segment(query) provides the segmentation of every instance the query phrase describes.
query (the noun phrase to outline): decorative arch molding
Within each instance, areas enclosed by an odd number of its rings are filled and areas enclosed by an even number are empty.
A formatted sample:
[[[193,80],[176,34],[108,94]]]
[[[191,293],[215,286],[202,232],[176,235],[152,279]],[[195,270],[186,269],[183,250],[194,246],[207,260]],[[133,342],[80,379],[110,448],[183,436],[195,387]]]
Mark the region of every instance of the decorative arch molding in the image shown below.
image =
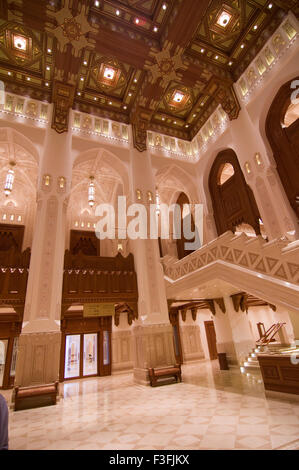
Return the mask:
[[[38,165],[40,161],[40,157],[39,153],[37,149],[30,139],[23,134],[14,129],[10,127],[0,127],[0,144],[4,145],[6,144],[12,146],[16,149],[22,149],[24,150],[33,157]]]
[[[282,127],[284,116],[291,102],[291,96],[294,90],[291,87],[292,81],[299,80],[299,76],[297,76],[282,85],[274,98],[268,112],[265,125],[266,135],[273,152],[273,156],[277,166],[277,171],[286,194],[292,208],[299,219],[299,118],[287,128]]]
[[[123,186],[123,194],[129,197],[130,191],[130,187],[129,180],[128,169],[124,163],[114,154],[106,149],[99,148],[95,148],[86,151],[78,155],[75,159],[73,163],[73,171],[79,165],[90,160],[94,160],[94,169],[96,169],[96,166],[99,165],[110,167],[119,177],[122,182]]]
[[[252,226],[257,236],[261,234],[259,221],[260,217],[259,211],[252,191],[245,179],[236,154],[233,149],[229,148],[220,152],[217,156],[210,171],[209,180],[209,188],[213,206],[214,217],[218,234],[219,235],[229,230],[235,232],[237,226],[244,223]],[[234,174],[221,186],[219,179],[224,166],[227,163],[231,164],[234,170]]]
[[[195,185],[191,179],[192,177],[184,170],[177,165],[174,164],[163,167],[156,172],[156,183],[158,187],[162,187],[167,185],[167,179],[173,182],[172,188],[173,186],[176,190],[172,193],[171,198],[167,203],[172,204],[176,203],[179,196],[181,192],[184,192],[187,196],[191,204],[198,202],[197,190]]]

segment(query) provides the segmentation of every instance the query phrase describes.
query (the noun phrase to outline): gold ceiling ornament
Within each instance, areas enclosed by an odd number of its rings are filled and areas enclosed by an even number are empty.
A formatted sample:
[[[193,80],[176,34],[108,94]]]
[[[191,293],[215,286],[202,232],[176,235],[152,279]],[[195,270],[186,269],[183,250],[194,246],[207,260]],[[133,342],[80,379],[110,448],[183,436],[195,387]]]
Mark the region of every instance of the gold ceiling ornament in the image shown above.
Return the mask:
[[[58,25],[54,30],[50,27],[46,27],[46,30],[54,34],[58,42],[60,50],[63,50],[67,44],[72,44],[75,57],[78,57],[81,50],[86,47],[91,45],[91,41],[86,39],[86,34],[96,30],[97,28],[90,25],[87,19],[88,13],[88,6],[81,6],[81,11],[77,16],[73,17],[68,5],[68,0],[65,0],[65,4],[63,8],[54,14],[52,10],[48,9],[48,14],[56,19]]]
[[[154,83],[161,78],[161,86],[166,87],[172,80],[180,81],[181,77],[177,72],[179,70],[186,70],[188,67],[184,63],[182,59],[182,53],[178,52],[171,57],[170,50],[173,44],[169,43],[160,52],[152,51],[148,54],[155,59],[156,63],[152,64],[146,63],[144,68],[150,72],[150,83]]]

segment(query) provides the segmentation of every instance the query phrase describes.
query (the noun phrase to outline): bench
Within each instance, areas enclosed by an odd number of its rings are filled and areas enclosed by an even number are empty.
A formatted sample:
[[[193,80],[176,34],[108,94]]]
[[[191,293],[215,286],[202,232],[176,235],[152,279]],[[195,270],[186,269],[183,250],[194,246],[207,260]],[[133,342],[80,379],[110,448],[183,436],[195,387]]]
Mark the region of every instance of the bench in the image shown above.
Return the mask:
[[[58,381],[54,382],[56,383],[51,384],[26,387],[21,388],[17,386],[15,388],[15,411],[44,406],[55,405],[57,400],[58,390]]]
[[[171,366],[156,368],[150,368],[148,369],[149,373],[149,377],[151,386],[156,386],[159,380],[159,379],[172,378],[174,378],[177,383],[179,379],[180,383],[182,381],[181,372],[181,365],[173,365],[175,366]]]

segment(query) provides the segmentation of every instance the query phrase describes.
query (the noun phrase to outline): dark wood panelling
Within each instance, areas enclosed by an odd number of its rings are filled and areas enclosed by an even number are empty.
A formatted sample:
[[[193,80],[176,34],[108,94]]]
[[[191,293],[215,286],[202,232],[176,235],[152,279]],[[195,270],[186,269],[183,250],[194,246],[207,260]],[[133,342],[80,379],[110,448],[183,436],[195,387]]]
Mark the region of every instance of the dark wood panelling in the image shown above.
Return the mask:
[[[283,122],[286,111],[291,102],[291,96],[295,89],[291,87],[292,82],[299,79],[299,75],[282,86],[276,95],[269,110],[266,121],[266,134],[273,151],[273,155],[277,165],[277,169],[283,186],[290,203],[298,218],[299,218],[299,118],[292,125],[287,128],[283,128],[281,124]]]
[[[276,355],[269,356],[263,355],[259,355],[258,358],[264,382],[265,389],[275,391],[295,394],[299,395],[299,357],[295,358],[294,364],[291,361],[292,357],[289,355],[280,356]]]
[[[217,359],[218,355],[217,353],[216,338],[214,323],[213,321],[204,321],[207,339],[207,340],[209,351],[210,359],[213,360]]]
[[[70,251],[72,255],[77,255],[81,253],[86,256],[100,256],[100,240],[96,236],[95,232],[87,231],[71,230],[70,237]]]
[[[209,187],[213,205],[214,215],[218,236],[229,230],[235,232],[237,226],[243,223],[251,225],[258,236],[260,233],[260,227],[259,222],[260,216],[258,208],[251,188],[247,185],[236,154],[232,149],[226,149],[218,154],[211,169],[209,179]],[[233,167],[234,173],[224,184],[220,185],[220,176],[223,168],[226,163],[230,163]]]

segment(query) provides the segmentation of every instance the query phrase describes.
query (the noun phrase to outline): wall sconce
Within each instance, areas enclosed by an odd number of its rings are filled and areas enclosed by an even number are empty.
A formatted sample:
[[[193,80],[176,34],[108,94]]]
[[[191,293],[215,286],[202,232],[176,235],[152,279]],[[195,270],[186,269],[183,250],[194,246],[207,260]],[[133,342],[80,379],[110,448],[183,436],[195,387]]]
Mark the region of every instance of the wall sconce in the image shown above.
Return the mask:
[[[142,194],[141,190],[137,189],[136,190],[136,194],[137,200],[140,200],[138,201],[142,200]]]
[[[49,191],[51,189],[52,181],[52,177],[48,174],[46,174],[43,176],[43,180],[42,185],[43,190]]]
[[[251,166],[249,162],[246,162],[245,165],[245,169],[247,174],[250,175],[252,173],[251,168]]]
[[[260,153],[256,152],[258,153],[255,153],[255,161],[259,168],[260,167],[263,165],[262,159]]]
[[[153,202],[153,195],[151,191],[148,191],[147,194],[148,203],[149,201],[150,203]]]
[[[58,191],[61,192],[65,192],[66,188],[66,178],[62,176],[63,177],[58,177]]]

